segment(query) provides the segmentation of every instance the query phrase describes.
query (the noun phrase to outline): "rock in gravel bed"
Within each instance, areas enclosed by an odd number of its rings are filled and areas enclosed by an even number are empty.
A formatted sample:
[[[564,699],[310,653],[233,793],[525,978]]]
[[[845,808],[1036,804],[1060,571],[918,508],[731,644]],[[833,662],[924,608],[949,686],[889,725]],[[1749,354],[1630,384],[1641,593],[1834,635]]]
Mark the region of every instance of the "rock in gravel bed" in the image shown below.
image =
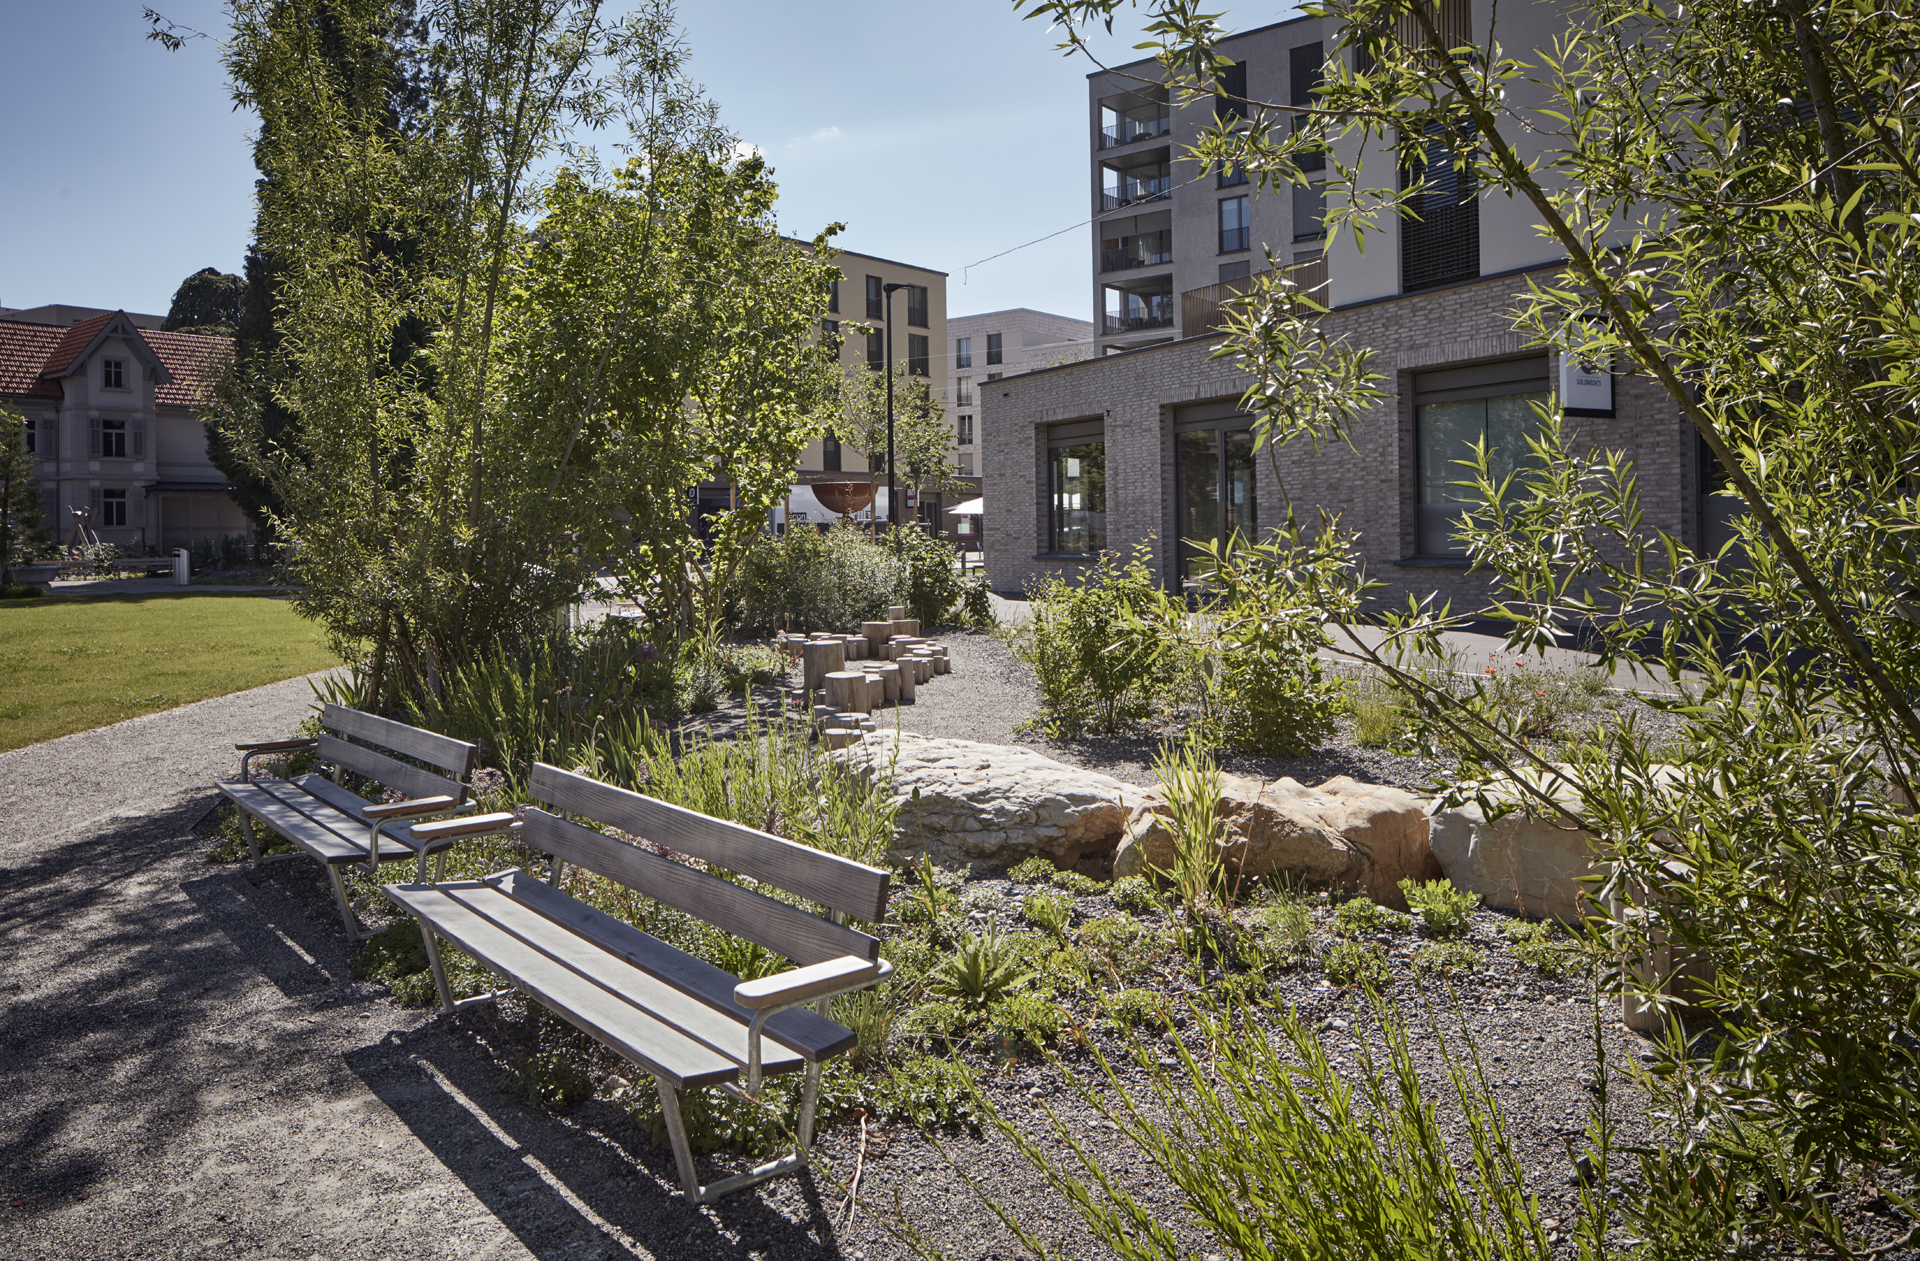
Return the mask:
[[[893,797],[899,807],[890,861],[914,862],[924,851],[936,866],[984,871],[1003,868],[1035,855],[1066,867],[1089,861],[1103,862],[1113,851],[1130,816],[1151,798],[1144,790],[1099,773],[1063,764],[1029,749],[952,739],[932,739],[909,732],[877,732],[837,754],[856,766],[893,774]]]
[[[1404,790],[1339,776],[1311,789],[1286,776],[1271,782],[1223,773],[1220,812],[1225,829],[1220,845],[1220,861],[1251,877],[1282,873],[1364,894],[1381,904],[1404,910],[1407,904],[1397,885],[1402,878],[1425,880],[1440,874],[1428,845],[1427,800]],[[1170,870],[1174,861],[1174,839],[1164,820],[1147,805],[1133,813],[1115,856],[1114,876],[1144,874],[1150,867]]]

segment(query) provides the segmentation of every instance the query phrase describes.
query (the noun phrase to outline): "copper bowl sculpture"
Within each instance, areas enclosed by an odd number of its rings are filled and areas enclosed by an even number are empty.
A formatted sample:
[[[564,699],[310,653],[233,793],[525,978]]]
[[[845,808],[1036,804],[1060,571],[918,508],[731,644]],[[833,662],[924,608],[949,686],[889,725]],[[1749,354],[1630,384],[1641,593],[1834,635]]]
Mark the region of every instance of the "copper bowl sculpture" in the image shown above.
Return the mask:
[[[870,507],[875,497],[875,485],[867,482],[825,482],[812,484],[808,488],[824,507],[842,516],[847,516]]]

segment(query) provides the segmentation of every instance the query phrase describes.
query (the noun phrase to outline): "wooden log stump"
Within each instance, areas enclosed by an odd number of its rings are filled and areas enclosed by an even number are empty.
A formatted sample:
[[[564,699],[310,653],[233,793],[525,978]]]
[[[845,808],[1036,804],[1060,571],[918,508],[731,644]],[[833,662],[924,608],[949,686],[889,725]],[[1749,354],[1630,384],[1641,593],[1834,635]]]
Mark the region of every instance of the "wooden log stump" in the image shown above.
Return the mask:
[[[889,607],[888,616],[890,620],[898,621],[906,617],[906,605],[893,605]]]
[[[893,662],[885,662],[877,665],[870,673],[881,681],[883,690],[883,705],[893,705],[898,703],[900,694],[900,681],[901,673],[898,664]]]
[[[936,673],[942,675],[949,674],[951,670],[951,659],[944,652],[935,657]]]
[[[845,646],[847,660],[851,661],[867,657],[868,643],[866,638],[860,635],[843,635],[839,637]]]
[[[917,682],[917,674],[910,659],[902,659],[894,664],[898,674],[898,687],[899,703],[906,704],[915,702]]]
[[[877,670],[864,674],[865,697],[867,704],[867,712],[874,713],[884,709],[886,704],[884,682]]]
[[[865,675],[859,671],[836,670],[825,675],[823,679],[827,704],[833,707],[834,712],[859,711],[864,712],[866,707]]]
[[[892,632],[890,621],[862,621],[861,626],[861,634],[868,640],[870,656],[878,656]]]
[[[822,678],[829,673],[845,669],[844,643],[838,639],[809,641],[803,648],[803,688],[810,692],[820,689]]]
[[[822,742],[828,749],[840,749],[848,747],[856,743],[863,737],[863,733],[857,730],[849,729],[831,729],[824,732],[822,736]]]
[[[813,720],[816,724],[822,723],[837,712],[836,708],[829,704],[820,703],[812,705],[811,712]]]

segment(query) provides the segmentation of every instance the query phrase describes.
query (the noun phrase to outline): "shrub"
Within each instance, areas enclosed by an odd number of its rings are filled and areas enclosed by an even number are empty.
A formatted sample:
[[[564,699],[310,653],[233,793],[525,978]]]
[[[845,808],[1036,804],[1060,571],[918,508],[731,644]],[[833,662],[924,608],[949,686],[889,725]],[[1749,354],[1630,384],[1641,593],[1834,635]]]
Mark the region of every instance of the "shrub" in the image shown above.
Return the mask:
[[[1025,897],[1022,907],[1022,912],[1027,920],[1054,936],[1064,939],[1066,930],[1072,919],[1073,903],[1066,897],[1054,894],[1036,893]]]
[[[1043,994],[1029,992],[1014,995],[989,1007],[987,1015],[989,1033],[996,1043],[1013,1038],[1024,1038],[1036,1047],[1051,1045],[1068,1023],[1068,1015],[1061,1006]]]
[[[1095,896],[1104,890],[1100,882],[1081,873],[1068,869],[1056,869],[1050,873],[1049,878],[1052,884],[1077,897]]]
[[[1322,961],[1323,969],[1328,980],[1339,985],[1360,984],[1379,985],[1388,980],[1390,975],[1384,951],[1376,944],[1339,940],[1329,948]]]
[[[1127,876],[1115,881],[1110,887],[1109,893],[1116,905],[1122,909],[1138,914],[1144,914],[1159,908],[1159,899],[1151,883],[1142,876]]]
[[[724,645],[719,650],[719,667],[723,684],[729,692],[744,693],[754,686],[770,684],[786,676],[789,668],[787,660],[778,652],[765,646],[747,645]]]
[[[1119,917],[1106,917],[1090,921],[1080,929],[1076,939],[1084,948],[1105,960],[1117,975],[1124,978],[1147,970],[1165,953],[1165,943],[1161,935],[1130,919]]]
[[[778,629],[848,631],[862,621],[880,619],[907,587],[909,561],[856,526],[838,524],[824,532],[809,528],[790,528],[783,536],[763,538],[744,559],[737,585],[741,629],[752,634],[766,634]]]
[[[1485,952],[1462,941],[1445,939],[1439,941],[1425,942],[1417,946],[1412,953],[1411,965],[1417,972],[1447,974],[1466,973],[1478,970],[1485,964]]]
[[[908,615],[921,622],[923,629],[949,624],[967,594],[967,582],[959,566],[959,556],[951,544],[930,534],[922,524],[914,523],[892,531],[887,535],[887,544],[904,565],[904,580],[899,591],[900,601],[907,607]]]
[[[1051,861],[1038,856],[1031,856],[1014,865],[1008,872],[1008,879],[1020,883],[1042,883],[1050,881],[1057,869]]]
[[[1511,944],[1509,953],[1521,964],[1534,968],[1545,976],[1553,978],[1563,977],[1579,968],[1583,955],[1577,944],[1557,939],[1551,924],[1524,920],[1512,920],[1503,926],[1503,932]]]
[[[973,627],[992,627],[996,622],[991,596],[991,583],[984,572],[978,572],[964,577],[959,609],[963,624]]]
[[[1139,988],[1128,988],[1104,995],[1100,1003],[1106,1015],[1118,1029],[1127,1030],[1156,1023],[1167,1025],[1171,1021],[1165,997],[1157,991]]]
[[[854,1033],[859,1041],[849,1056],[855,1068],[865,1068],[884,1063],[888,1054],[892,1030],[897,1010],[895,1000],[885,985],[858,992],[836,996],[831,1003],[831,1019]]]
[[[1158,810],[1173,838],[1174,850],[1172,868],[1154,872],[1171,883],[1187,918],[1195,918],[1210,901],[1225,901],[1219,845],[1222,824],[1219,814],[1221,791],[1220,771],[1214,760],[1190,740],[1183,746],[1163,745],[1153,762],[1166,803]]]
[[[944,1001],[935,1001],[922,1004],[908,1011],[901,1019],[902,1032],[912,1041],[929,1038],[951,1040],[964,1030],[969,1022],[969,1016],[966,1010],[956,1003]]]
[[[1287,899],[1260,909],[1253,941],[1262,966],[1287,966],[1308,954],[1312,938],[1312,918],[1305,903],[1296,899]]]
[[[1407,697],[1385,680],[1370,675],[1348,681],[1345,703],[1353,721],[1355,743],[1364,748],[1387,748],[1400,741],[1407,731],[1415,712]]]
[[[1090,988],[1092,978],[1087,958],[1082,952],[1065,948],[1052,950],[1042,962],[1039,977],[1039,984],[1051,993],[1077,995]]]
[[[1385,931],[1396,931],[1407,926],[1408,918],[1363,897],[1343,901],[1336,909],[1334,915],[1335,932],[1343,936],[1369,935]]]
[[[1031,978],[1031,973],[1020,969],[1019,944],[1000,933],[996,924],[991,922],[984,933],[964,933],[951,957],[929,976],[929,990],[935,994],[956,999],[975,1007],[987,1006],[1015,990]]]
[[[948,1057],[922,1054],[909,1057],[879,1083],[875,1101],[880,1120],[907,1120],[924,1129],[964,1127],[977,1133],[979,1119],[975,1111],[972,1073],[962,1061]]]
[[[1420,916],[1428,930],[1439,936],[1456,936],[1464,934],[1469,926],[1471,913],[1480,903],[1480,895],[1463,892],[1444,879],[1422,883],[1403,878],[1398,886],[1406,897],[1411,909]]]
[[[1108,554],[1075,582],[1049,576],[1030,591],[1031,618],[1027,634],[1019,641],[1019,652],[1034,668],[1046,730],[1062,735],[1090,728],[1109,735],[1152,714],[1166,648],[1166,639],[1152,628],[1174,612],[1168,596],[1160,588],[1149,565],[1150,551],[1142,543],[1127,564]]]

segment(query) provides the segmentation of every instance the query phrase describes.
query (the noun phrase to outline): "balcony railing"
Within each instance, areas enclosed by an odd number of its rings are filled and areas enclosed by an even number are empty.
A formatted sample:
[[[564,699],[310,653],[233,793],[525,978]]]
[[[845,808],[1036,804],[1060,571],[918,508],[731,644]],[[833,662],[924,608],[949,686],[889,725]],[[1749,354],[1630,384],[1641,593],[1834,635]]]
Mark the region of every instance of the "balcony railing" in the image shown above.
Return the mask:
[[[1171,193],[1171,180],[1169,176],[1146,180],[1129,180],[1114,188],[1104,190],[1102,194],[1102,211],[1110,211],[1127,205],[1164,199]]]
[[[1186,291],[1181,294],[1181,318],[1183,334],[1189,338],[1225,328],[1227,312],[1224,304],[1252,291],[1271,272],[1260,272],[1246,277]],[[1301,296],[1325,305],[1328,297],[1328,272],[1325,257],[1286,268],[1283,274]],[[1296,300],[1289,304],[1294,316],[1310,316],[1318,313],[1304,301]]]
[[[1102,272],[1109,272],[1171,263],[1171,251],[1169,246],[1142,247],[1138,246],[1124,246],[1117,249],[1103,249],[1102,254]]]
[[[1169,134],[1171,129],[1170,115],[1164,114],[1144,120],[1122,118],[1117,124],[1102,129],[1100,148],[1105,149],[1127,144],[1143,139],[1163,136]]]
[[[1103,331],[1105,335],[1112,336],[1174,327],[1174,318],[1170,303],[1166,306],[1129,314],[1106,312],[1103,319]]]

